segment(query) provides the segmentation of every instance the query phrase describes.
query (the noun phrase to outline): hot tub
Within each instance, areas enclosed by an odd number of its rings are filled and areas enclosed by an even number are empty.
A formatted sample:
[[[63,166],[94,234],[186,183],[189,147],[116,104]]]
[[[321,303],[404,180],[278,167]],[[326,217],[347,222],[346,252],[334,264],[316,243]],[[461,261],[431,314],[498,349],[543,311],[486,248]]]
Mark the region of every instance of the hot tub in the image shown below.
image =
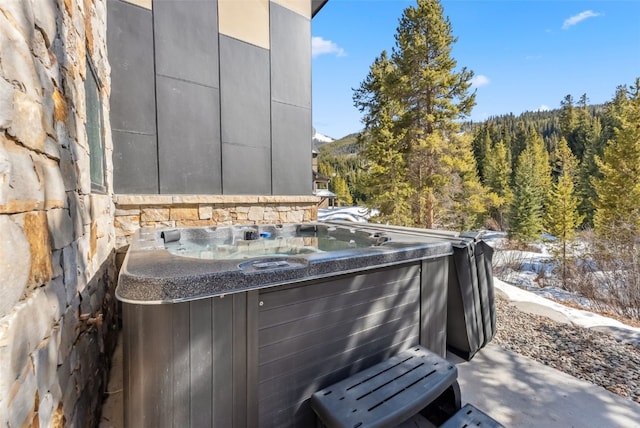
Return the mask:
[[[453,235],[412,235],[368,226],[319,224],[305,224],[167,229],[143,229],[138,231],[122,266],[116,295],[123,304],[125,426],[131,427],[158,426],[283,427],[307,427],[316,424],[307,400],[312,393],[419,343],[444,357],[446,350],[447,309],[447,287]]]

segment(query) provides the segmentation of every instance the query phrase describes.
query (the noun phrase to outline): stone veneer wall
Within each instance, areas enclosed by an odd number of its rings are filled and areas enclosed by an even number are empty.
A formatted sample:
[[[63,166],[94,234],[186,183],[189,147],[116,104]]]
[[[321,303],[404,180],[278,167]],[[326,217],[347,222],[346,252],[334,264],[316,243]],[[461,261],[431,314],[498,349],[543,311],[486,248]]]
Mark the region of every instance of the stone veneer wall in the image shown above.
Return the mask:
[[[106,45],[106,0],[0,0],[0,376],[0,427],[36,426],[45,427],[69,426],[90,427],[97,424],[117,327],[115,320],[115,234],[113,226],[114,207],[111,195],[111,142],[108,107],[110,87]],[[101,87],[102,114],[105,124],[106,194],[91,193],[89,146],[85,129],[85,101],[86,55],[90,55]]]
[[[135,231],[142,227],[185,227],[242,224],[298,223],[317,220],[317,209],[320,198],[313,196],[252,196],[240,195],[236,196],[224,195],[114,195],[114,201],[116,206],[115,221],[116,244],[119,262],[122,260]]]

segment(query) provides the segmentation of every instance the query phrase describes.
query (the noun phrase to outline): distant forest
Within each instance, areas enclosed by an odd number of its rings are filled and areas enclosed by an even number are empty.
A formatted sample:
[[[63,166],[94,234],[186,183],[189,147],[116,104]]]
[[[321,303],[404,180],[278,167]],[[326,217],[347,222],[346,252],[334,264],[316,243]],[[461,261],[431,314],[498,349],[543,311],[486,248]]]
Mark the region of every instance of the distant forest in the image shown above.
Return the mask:
[[[576,100],[569,94],[561,102],[561,108],[547,111],[526,112],[520,115],[508,114],[493,117],[481,122],[462,122],[460,132],[472,136],[472,145],[478,177],[483,185],[498,198],[486,201],[492,207],[476,226],[505,230],[513,226],[514,201],[517,191],[516,175],[518,159],[532,140],[540,139],[543,143],[550,176],[537,186],[550,186],[544,192],[549,193],[552,184],[562,173],[563,161],[559,160],[560,147],[566,144],[575,160],[571,172],[579,217],[577,227],[593,227],[595,189],[594,182],[602,176],[597,161],[603,157],[607,143],[615,138],[615,129],[620,126],[620,108],[627,100],[627,87],[621,86],[610,103],[590,106],[586,93]],[[371,194],[367,186],[368,162],[362,152],[367,140],[360,134],[352,134],[319,147],[319,172],[332,178],[330,189],[337,195],[336,202],[340,205],[350,205],[355,204],[370,205]],[[534,238],[543,228],[541,223],[533,229],[533,237],[526,230],[522,238]],[[535,210],[542,208],[530,207]]]

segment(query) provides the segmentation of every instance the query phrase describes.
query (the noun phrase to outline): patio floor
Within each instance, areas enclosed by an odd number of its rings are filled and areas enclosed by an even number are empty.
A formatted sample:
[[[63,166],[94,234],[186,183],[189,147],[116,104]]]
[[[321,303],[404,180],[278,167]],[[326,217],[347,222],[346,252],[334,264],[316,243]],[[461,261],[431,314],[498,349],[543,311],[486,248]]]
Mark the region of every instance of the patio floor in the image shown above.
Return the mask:
[[[459,372],[459,380],[463,404],[469,402],[487,413],[507,427],[517,427],[521,428],[536,427],[627,428],[640,427],[640,405],[610,392],[603,388],[578,379],[528,358],[516,354],[496,345],[489,344],[468,363],[452,354],[448,355],[448,359],[456,364]]]

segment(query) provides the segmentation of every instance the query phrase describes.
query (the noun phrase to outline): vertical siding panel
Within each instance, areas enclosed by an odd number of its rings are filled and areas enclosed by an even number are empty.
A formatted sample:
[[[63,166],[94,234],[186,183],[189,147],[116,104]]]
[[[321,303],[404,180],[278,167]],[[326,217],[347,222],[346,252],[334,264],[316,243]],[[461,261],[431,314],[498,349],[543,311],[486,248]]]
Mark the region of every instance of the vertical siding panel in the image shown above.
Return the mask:
[[[247,341],[247,391],[246,395],[247,411],[247,427],[257,427],[259,424],[259,419],[258,410],[259,406],[258,402],[259,398],[258,393],[258,314],[259,302],[259,292],[256,290],[247,292],[247,327],[246,331]]]
[[[449,266],[448,258],[441,258],[434,260],[426,260],[422,262],[421,312],[420,343],[442,357],[446,357],[446,325],[447,309],[447,282]]]
[[[123,339],[123,403],[131,403],[131,405],[124,405],[123,414],[123,422],[125,426],[133,426],[133,416],[130,409],[137,408],[141,408],[139,398],[136,397],[137,392],[134,380],[136,379],[131,373],[143,373],[136,365],[137,357],[134,351],[133,343],[134,337],[134,329],[125,327],[133,322],[132,305],[126,304],[122,304],[122,315],[124,327],[122,341]],[[134,407],[135,403],[138,406]]]
[[[158,183],[156,120],[156,109],[154,67],[153,11],[121,1],[108,1],[106,5],[108,26],[107,33],[108,56],[111,69],[110,120],[113,143],[113,186],[116,193],[158,194],[159,190]]]
[[[212,320],[211,329],[214,333],[213,340],[212,362],[213,370],[210,378],[213,385],[213,396],[210,405],[213,409],[213,427],[233,427],[233,381],[232,377],[233,361],[232,345],[233,339],[233,297],[228,296],[223,298],[215,297],[211,300],[212,310]]]
[[[232,345],[233,361],[233,367],[232,371],[233,381],[233,427],[243,427],[247,426],[247,405],[246,401],[247,393],[247,339],[246,335],[247,329],[247,293],[240,293],[232,295],[233,303],[233,341]]]
[[[190,414],[191,426],[198,427],[210,426],[212,419],[212,386],[211,382],[212,362],[212,349],[213,345],[212,336],[212,303],[210,299],[191,301],[189,318],[190,330],[189,336],[190,346],[190,377],[191,381],[190,400]]]
[[[173,362],[173,410],[173,427],[185,427],[191,425],[190,416],[190,408],[191,404],[190,389],[190,355],[189,351],[190,341],[190,303],[181,303],[179,304],[173,304],[173,342],[172,346]]]
[[[133,358],[140,371],[135,375],[142,381],[137,387],[136,395],[141,394],[138,401],[132,403],[132,409],[149,409],[149,411],[137,413],[133,426],[146,426],[163,427],[170,426],[173,419],[172,411],[173,403],[171,353],[171,326],[172,320],[171,305],[155,305],[151,306],[139,306],[133,310],[137,313],[136,319],[136,336],[133,340],[136,345]]]
[[[312,189],[312,158],[308,155],[312,152],[311,71],[311,24],[310,19],[272,1],[270,9],[271,23],[270,27],[271,39],[270,57],[272,144],[272,164],[271,169],[273,194],[281,195],[309,194]]]
[[[258,194],[267,195],[271,194],[271,119],[269,50],[245,43],[221,34],[219,38],[220,60],[220,104],[221,126],[222,172],[223,194]]]

